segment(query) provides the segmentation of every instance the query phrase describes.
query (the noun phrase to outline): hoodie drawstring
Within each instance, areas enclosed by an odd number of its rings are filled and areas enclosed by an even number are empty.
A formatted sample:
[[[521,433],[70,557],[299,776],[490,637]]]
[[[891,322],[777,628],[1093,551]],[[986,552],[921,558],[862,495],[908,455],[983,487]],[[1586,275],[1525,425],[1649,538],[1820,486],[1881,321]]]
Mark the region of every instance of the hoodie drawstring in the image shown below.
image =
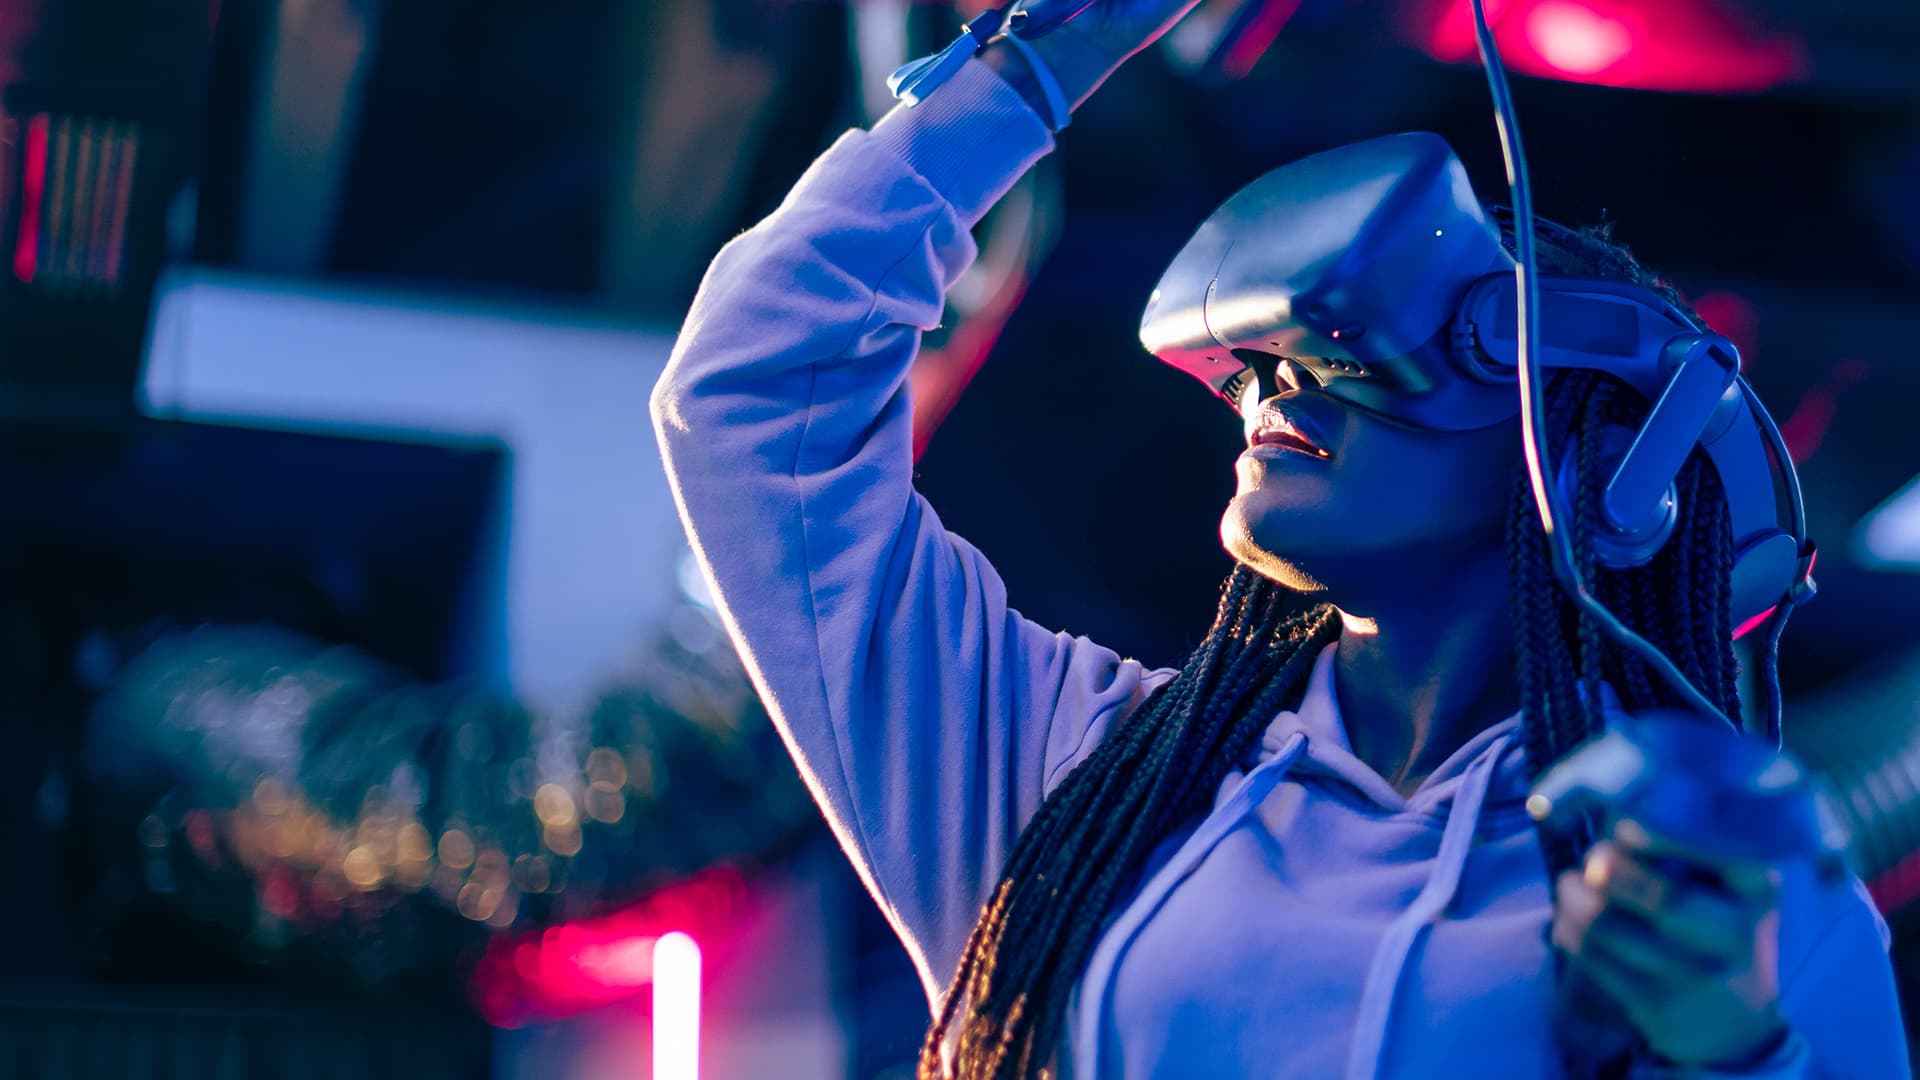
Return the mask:
[[[1071,1042],[1073,1074],[1097,1077],[1101,1016],[1119,958],[1141,928],[1152,918],[1164,901],[1247,814],[1264,802],[1307,748],[1307,734],[1297,731],[1277,755],[1255,767],[1151,879],[1102,937],[1091,958],[1081,985],[1090,997],[1079,1005],[1075,1037]]]
[[[1454,797],[1429,879],[1414,900],[1389,926],[1376,949],[1364,983],[1345,1075],[1346,1080],[1373,1080],[1379,1069],[1394,997],[1412,947],[1427,928],[1443,915],[1457,893],[1478,824],[1479,816],[1497,764],[1504,751],[1504,744],[1495,744],[1469,766]]]

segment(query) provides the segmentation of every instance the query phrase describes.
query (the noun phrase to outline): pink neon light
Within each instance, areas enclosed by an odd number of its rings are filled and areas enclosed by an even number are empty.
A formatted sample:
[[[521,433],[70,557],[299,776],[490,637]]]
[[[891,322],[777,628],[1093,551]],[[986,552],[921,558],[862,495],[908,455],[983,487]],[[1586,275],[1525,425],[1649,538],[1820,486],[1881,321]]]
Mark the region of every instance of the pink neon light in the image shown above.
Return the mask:
[[[653,977],[653,1080],[698,1080],[701,979],[701,953],[698,945],[690,935],[676,931],[663,936],[653,948],[651,965]]]
[[[21,217],[17,234],[13,265],[16,276],[21,282],[32,282],[37,269],[41,212],[47,163],[49,116],[43,113],[35,116],[29,121],[23,168]]]
[[[1756,306],[1745,297],[1731,291],[1713,290],[1702,294],[1692,300],[1693,307],[1710,328],[1731,340],[1739,351],[1742,372],[1752,370],[1757,354],[1759,315]]]
[[[653,982],[657,939],[637,937],[584,947],[578,954],[577,965],[581,972],[608,988],[645,986]]]
[[[1635,42],[1632,33],[1624,23],[1571,0],[1551,0],[1539,4],[1528,13],[1525,22],[1525,34],[1536,55],[1557,70],[1576,75],[1593,75],[1606,71],[1632,52]]]
[[[1506,63],[1523,74],[1617,87],[1701,93],[1748,93],[1764,90],[1806,75],[1809,66],[1802,42],[1789,36],[1766,36],[1739,17],[1724,0],[1511,0],[1498,4],[1487,2],[1488,20]],[[1430,17],[1414,28],[1415,39],[1435,58],[1452,63],[1474,62],[1477,53],[1470,0],[1435,0],[1427,9]]]
[[[676,932],[712,943],[737,916],[745,901],[745,880],[732,868],[718,868],[667,887],[622,910],[519,935],[500,934],[491,941],[475,968],[470,986],[483,1017],[497,1026],[510,1027],[533,1021],[558,1020],[634,998],[662,979],[660,943]]]
[[[1435,22],[1427,42],[1429,51],[1439,59],[1450,62],[1464,62],[1476,56],[1477,48],[1471,0],[1443,0],[1443,13]],[[1489,26],[1494,30],[1497,43],[1500,38],[1503,21],[1514,9],[1525,6],[1525,0],[1516,3],[1511,0],[1485,0],[1484,5]]]

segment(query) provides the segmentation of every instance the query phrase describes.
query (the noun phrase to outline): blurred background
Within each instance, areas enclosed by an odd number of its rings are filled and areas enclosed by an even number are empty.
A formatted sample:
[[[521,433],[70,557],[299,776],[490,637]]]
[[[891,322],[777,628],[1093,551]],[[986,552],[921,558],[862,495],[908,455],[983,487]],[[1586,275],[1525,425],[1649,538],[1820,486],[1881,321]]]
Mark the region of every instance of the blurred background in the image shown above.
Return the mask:
[[[840,858],[740,672],[685,553],[644,409],[681,315],[716,247],[765,213],[835,134],[884,112],[890,70],[945,43],[976,8],[882,0],[407,0],[0,0],[5,161],[0,183],[0,819],[0,1077],[689,1077],[808,1077],[909,1077],[926,1009],[903,952]],[[1891,921],[1906,999],[1920,994],[1920,438],[1920,5],[1901,0],[1508,0],[1488,4],[1517,85],[1542,213],[1573,225],[1604,221],[1736,342],[1800,464],[1820,558],[1821,597],[1795,618],[1784,645],[1789,741],[1824,775],[1855,835],[1855,862]],[[1228,411],[1137,346],[1137,313],[1163,265],[1216,203],[1269,167],[1350,140],[1409,128],[1442,132],[1495,202],[1506,190],[1464,0],[1207,0],[1192,19],[1113,81],[980,231],[984,252],[915,370],[921,489],[998,565],[1022,611],[1156,664],[1177,664],[1204,631],[1227,563],[1214,534],[1240,432]]]

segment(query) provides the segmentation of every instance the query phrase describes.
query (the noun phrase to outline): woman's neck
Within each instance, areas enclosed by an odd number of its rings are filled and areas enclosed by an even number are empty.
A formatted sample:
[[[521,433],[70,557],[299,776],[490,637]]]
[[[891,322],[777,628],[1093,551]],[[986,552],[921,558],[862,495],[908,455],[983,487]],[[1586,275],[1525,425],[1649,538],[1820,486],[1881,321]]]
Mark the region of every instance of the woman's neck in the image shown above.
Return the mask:
[[[1397,591],[1393,601],[1366,605],[1366,615],[1340,607],[1344,630],[1336,648],[1335,681],[1340,714],[1353,752],[1405,796],[1466,742],[1520,708],[1509,612],[1508,573],[1503,560],[1489,559],[1472,566],[1449,565],[1447,581],[1422,581]]]

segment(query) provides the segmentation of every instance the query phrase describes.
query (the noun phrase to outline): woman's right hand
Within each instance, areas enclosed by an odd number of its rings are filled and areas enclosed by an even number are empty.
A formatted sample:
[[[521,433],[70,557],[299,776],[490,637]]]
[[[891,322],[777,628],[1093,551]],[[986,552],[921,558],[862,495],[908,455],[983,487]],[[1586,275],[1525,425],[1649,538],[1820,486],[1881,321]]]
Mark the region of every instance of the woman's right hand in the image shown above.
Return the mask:
[[[1200,0],[1096,0],[1060,27],[1028,42],[1057,77],[1070,104],[1076,108],[1128,59],[1151,45],[1197,5]],[[1061,13],[1083,5],[1085,0],[1031,0],[1022,6],[1033,24],[1045,25]]]

